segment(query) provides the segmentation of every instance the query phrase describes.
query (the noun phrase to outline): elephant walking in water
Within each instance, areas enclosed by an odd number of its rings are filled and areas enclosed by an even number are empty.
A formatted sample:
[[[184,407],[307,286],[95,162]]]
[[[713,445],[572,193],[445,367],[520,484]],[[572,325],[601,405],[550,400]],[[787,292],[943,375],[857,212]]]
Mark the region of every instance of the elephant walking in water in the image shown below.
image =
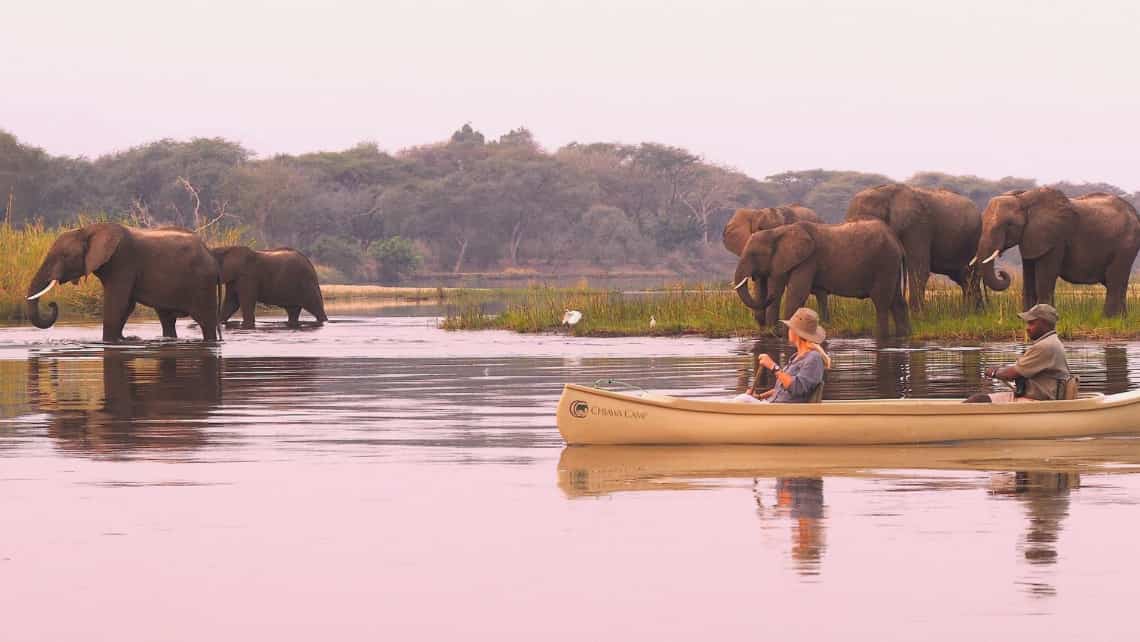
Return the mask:
[[[877,219],[886,223],[899,239],[906,253],[908,273],[909,304],[912,311],[923,310],[927,283],[932,272],[946,275],[962,288],[964,298],[978,297],[975,304],[980,304],[980,296],[970,263],[976,249],[982,226],[980,212],[971,200],[950,190],[918,188],[896,183],[869,188],[856,194],[848,206],[846,221]]]
[[[1003,251],[1018,245],[1023,263],[1023,308],[1027,309],[1038,303],[1052,303],[1057,276],[1073,284],[1103,284],[1107,290],[1103,313],[1111,317],[1125,314],[1127,288],[1132,266],[1140,248],[1140,221],[1133,206],[1119,197],[1100,192],[1070,199],[1057,189],[1042,187],[1027,191],[1017,190],[992,198],[983,215],[983,228],[974,259],[982,263],[982,277],[988,287],[995,290],[1007,290],[1011,281],[1008,274],[995,268],[994,261]]]
[[[754,301],[747,285],[748,280],[767,278],[773,283],[773,292],[788,288],[784,302],[784,319],[803,305],[810,291],[823,291],[830,295],[872,299],[876,310],[876,336],[882,339],[890,335],[889,320],[893,317],[897,336],[910,334],[909,315],[903,293],[903,269],[904,253],[900,242],[885,224],[875,219],[834,225],[801,222],[754,233],[750,237],[739,260],[735,275],[737,293],[745,305],[755,310],[764,310],[772,301]]]
[[[240,308],[243,319],[241,327],[248,330],[255,327],[255,305],[259,303],[286,308],[289,327],[298,327],[301,309],[307,310],[320,324],[328,321],[323,304],[323,299],[315,269],[307,257],[299,251],[289,248],[281,248],[265,251],[257,251],[245,246],[218,247],[211,250],[218,264],[226,290],[220,321],[224,323]]]
[[[726,248],[738,257],[741,255],[752,233],[802,221],[821,222],[820,217],[810,208],[797,204],[783,206],[755,209],[747,208],[737,209],[724,228],[723,241]],[[755,281],[761,302],[772,299],[772,304],[765,310],[753,310],[753,316],[761,327],[774,326],[777,320],[782,292],[775,293],[773,298],[769,296],[769,282],[767,278],[760,278]],[[826,322],[830,319],[826,292],[815,290],[814,294],[818,303],[821,320]]]
[[[58,318],[58,305],[49,303],[50,317],[45,319],[40,315],[39,299],[59,283],[76,282],[84,276],[94,274],[103,284],[103,340],[109,342],[123,340],[122,330],[137,303],[154,308],[159,316],[165,337],[176,337],[175,322],[177,317],[189,316],[198,323],[206,340],[218,340],[218,303],[220,279],[217,265],[209,250],[195,233],[179,228],[137,229],[114,223],[97,223],[63,233],[56,239],[29,285],[27,300],[27,314],[33,324],[42,330],[51,327]]]

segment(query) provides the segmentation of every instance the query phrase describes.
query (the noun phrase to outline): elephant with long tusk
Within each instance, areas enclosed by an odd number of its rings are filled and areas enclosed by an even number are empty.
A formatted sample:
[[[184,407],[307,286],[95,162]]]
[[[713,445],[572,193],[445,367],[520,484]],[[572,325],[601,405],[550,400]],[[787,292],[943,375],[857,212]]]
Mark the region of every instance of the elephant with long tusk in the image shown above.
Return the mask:
[[[1133,206],[1119,197],[1102,193],[1095,193],[1070,199],[1057,189],[1043,187],[1030,190],[1017,190],[992,198],[983,214],[983,227],[974,257],[988,257],[980,261],[983,280],[990,289],[1006,290],[1011,282],[1009,275],[995,267],[995,259],[1008,249],[1018,247],[1022,256],[1023,276],[1022,307],[1027,310],[1037,303],[1052,303],[1057,277],[1076,284],[1102,284],[1107,288],[1103,313],[1106,317],[1125,314],[1126,293],[1132,264],[1140,250],[1140,221]]]
[[[218,290],[221,282],[218,265],[202,241],[190,231],[176,228],[140,229],[113,223],[97,223],[60,234],[46,255],[28,287],[26,301],[28,318],[38,329],[50,328],[58,319],[58,305],[49,302],[50,316],[42,316],[39,306],[40,299],[61,283],[76,282],[93,273],[103,284],[103,341],[122,341],[122,329],[137,303],[155,308],[161,322],[164,336],[176,338],[175,321],[179,316],[188,316],[198,323],[206,340],[218,339]]]

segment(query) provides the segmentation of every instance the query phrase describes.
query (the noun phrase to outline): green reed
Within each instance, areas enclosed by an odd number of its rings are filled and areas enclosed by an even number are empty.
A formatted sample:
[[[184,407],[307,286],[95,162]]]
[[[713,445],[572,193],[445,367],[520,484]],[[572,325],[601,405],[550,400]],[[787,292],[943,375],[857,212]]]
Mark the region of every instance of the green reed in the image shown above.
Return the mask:
[[[755,336],[759,331],[750,312],[731,290],[700,285],[680,286],[641,295],[583,288],[535,288],[506,294],[507,308],[499,315],[486,314],[487,294],[456,295],[453,310],[440,325],[449,330],[502,329],[523,332],[557,331],[566,308],[582,312],[582,321],[566,331],[577,336],[672,336],[692,334],[714,337]],[[1022,338],[1024,324],[1016,315],[1021,309],[1019,282],[1004,292],[989,292],[983,311],[968,311],[957,288],[934,288],[928,292],[924,311],[911,315],[912,339],[1015,340]],[[1140,287],[1130,289],[1128,302],[1131,318],[1103,318],[1104,288],[1059,284],[1054,302],[1062,317],[1058,330],[1062,337],[1096,339],[1140,337]],[[869,300],[830,297],[831,320],[825,325],[832,337],[873,336],[876,324],[874,306]],[[808,306],[817,307],[814,298],[809,298]],[[650,318],[657,320],[651,329]]]

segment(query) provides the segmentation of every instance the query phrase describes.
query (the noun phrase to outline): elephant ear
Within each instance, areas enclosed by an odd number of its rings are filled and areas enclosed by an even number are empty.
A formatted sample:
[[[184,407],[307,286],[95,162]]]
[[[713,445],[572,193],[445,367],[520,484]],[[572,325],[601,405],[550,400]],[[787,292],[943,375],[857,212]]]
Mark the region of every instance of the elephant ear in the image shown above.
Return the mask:
[[[105,223],[100,223],[83,228],[87,239],[87,249],[85,255],[85,272],[89,274],[97,270],[111,259],[125,234],[125,229],[120,225]]]
[[[892,191],[889,201],[886,221],[894,232],[901,237],[906,230],[919,223],[927,216],[927,206],[925,196],[912,187],[901,185],[888,186]]]
[[[218,262],[223,282],[228,283],[236,280],[241,273],[246,272],[250,269],[249,264],[254,254],[253,250],[245,246],[233,246],[215,249],[215,257]]]
[[[1043,255],[1059,244],[1070,238],[1075,231],[1077,216],[1076,212],[1068,198],[1060,191],[1050,188],[1040,188],[1017,196],[1026,217],[1026,223],[1020,239],[1020,250],[1023,258],[1034,259]]]
[[[772,274],[787,274],[810,257],[815,249],[815,239],[802,224],[796,224],[779,228],[772,262]]]
[[[760,211],[755,209],[742,209],[736,210],[724,228],[723,239],[724,247],[739,257],[743,252],[752,234],[755,230],[755,224]]]

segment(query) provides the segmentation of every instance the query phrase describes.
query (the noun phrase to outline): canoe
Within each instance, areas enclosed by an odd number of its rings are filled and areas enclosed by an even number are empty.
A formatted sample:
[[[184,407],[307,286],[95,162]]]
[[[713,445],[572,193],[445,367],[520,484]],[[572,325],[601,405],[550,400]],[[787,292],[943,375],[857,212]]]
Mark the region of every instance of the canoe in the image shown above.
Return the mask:
[[[921,399],[834,401],[812,404],[748,404],[728,401],[689,399],[649,393],[632,394],[566,383],[557,408],[557,426],[567,445],[694,445],[719,444],[790,445],[848,445],[907,444],[996,439],[1042,439],[1140,433],[1140,390],[1111,395],[1087,394],[1075,400],[1008,404],[963,404],[957,400]]]
[[[1024,472],[1061,475],[1100,474],[1131,474],[1140,472],[1140,436],[1111,436],[1098,438],[1038,440],[993,440],[943,444],[799,447],[731,445],[685,446],[569,446],[563,449],[557,468],[559,487],[567,497],[587,497],[622,492],[685,490],[707,487],[716,480],[767,478],[828,477],[883,477],[883,471],[973,471],[989,473]]]

